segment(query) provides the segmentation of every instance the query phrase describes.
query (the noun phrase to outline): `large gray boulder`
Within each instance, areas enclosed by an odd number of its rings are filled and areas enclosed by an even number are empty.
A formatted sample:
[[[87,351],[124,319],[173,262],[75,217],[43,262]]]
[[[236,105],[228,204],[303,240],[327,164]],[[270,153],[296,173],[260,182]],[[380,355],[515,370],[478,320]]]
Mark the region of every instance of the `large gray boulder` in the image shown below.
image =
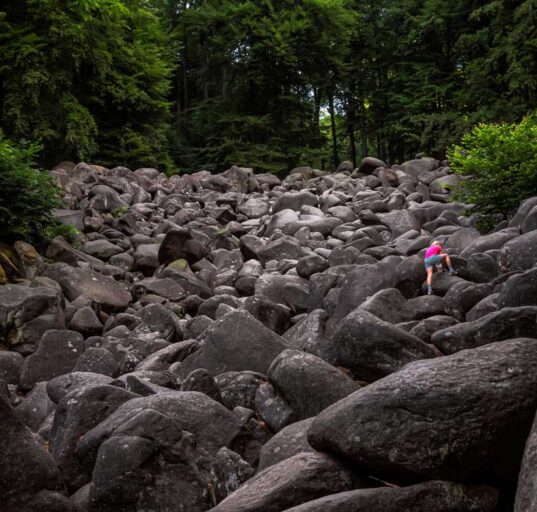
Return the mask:
[[[510,271],[526,270],[534,266],[537,262],[537,229],[519,236],[509,241],[502,246],[500,250],[499,259],[500,265]]]
[[[122,253],[124,249],[116,245],[105,239],[97,239],[99,240],[88,241],[83,244],[81,248],[81,251],[97,258],[105,260],[110,258],[112,256]]]
[[[252,168],[240,167],[234,165],[220,175],[226,178],[230,184],[230,190],[236,192],[245,194],[254,192],[258,188],[259,184]]]
[[[167,233],[158,250],[158,263],[167,265],[176,260],[183,259],[191,265],[208,256],[209,252],[203,243],[195,237],[191,230],[183,228],[171,230]]]
[[[506,489],[514,484],[527,437],[537,408],[537,396],[534,391],[537,384],[537,340],[522,338],[494,344],[440,358],[411,363],[400,371],[362,389],[326,409],[315,419],[308,436],[309,443],[318,450],[327,451],[355,462],[380,479],[398,483],[409,483],[432,479],[491,483]]]
[[[533,211],[534,207],[537,206],[537,197],[535,196],[522,201],[516,213],[510,221],[509,223],[509,227],[519,228],[524,222],[529,213]]]
[[[40,427],[49,415],[55,411],[56,405],[48,396],[45,382],[40,382],[35,385],[30,393],[28,393],[22,402],[14,408],[14,412],[18,419],[34,432],[38,432]]]
[[[415,255],[404,259],[398,264],[396,268],[392,286],[398,289],[407,299],[416,297],[422,293],[423,284],[426,278],[426,272],[424,266],[423,259]]]
[[[431,173],[434,169],[438,168],[439,162],[433,158],[426,157],[417,159],[410,160],[405,162],[400,166],[404,172],[410,175],[416,179],[423,173]]]
[[[309,288],[309,284],[307,280],[294,275],[264,274],[257,279],[255,286],[255,295],[261,295],[275,303],[286,304],[286,289],[290,287],[302,290],[306,293]]]
[[[258,218],[263,216],[268,213],[269,209],[269,205],[267,201],[259,198],[252,197],[244,202],[239,208],[239,211],[245,215],[250,218]]]
[[[59,263],[55,263],[48,268],[44,275],[56,281],[60,284],[65,295],[70,302],[82,296],[100,305],[105,310],[113,311],[124,310],[132,300],[132,297],[124,284],[117,281],[113,278],[90,269],[75,268],[65,264]]]
[[[380,290],[393,286],[397,265],[400,260],[398,257],[389,257],[376,264],[366,265],[360,265],[346,275],[342,285],[338,303],[334,314],[327,324],[327,330],[334,330],[344,317]]]
[[[213,497],[217,503],[239,488],[244,482],[253,476],[255,472],[251,465],[245,461],[235,452],[223,446],[217,453],[211,468],[211,484]]]
[[[0,380],[8,384],[19,385],[20,368],[24,360],[23,356],[17,352],[5,351],[0,351]]]
[[[327,313],[321,309],[316,309],[298,322],[283,334],[283,339],[291,346],[299,350],[317,355],[319,355],[323,344],[325,323],[328,317]]]
[[[313,453],[301,453],[267,468],[252,478],[210,511],[215,512],[278,512],[321,496],[351,489],[352,483],[352,474],[339,463],[325,454]]]
[[[73,226],[80,231],[84,231],[84,225],[83,220],[85,216],[84,212],[79,210],[75,210],[58,208],[59,209],[52,209],[51,212],[54,217],[60,222],[64,225],[69,226]]]
[[[281,335],[288,330],[291,324],[291,313],[289,308],[282,304],[277,304],[269,300],[263,296],[255,296],[249,297],[244,301],[244,308],[267,327],[271,330],[280,335]]]
[[[463,321],[466,315],[475,305],[493,292],[495,287],[491,284],[476,284],[464,281],[461,281],[454,284],[448,291],[443,298],[445,311],[448,315],[452,316],[458,320]]]
[[[430,344],[432,334],[442,329],[450,327],[459,323],[453,317],[445,315],[434,315],[423,320],[411,328],[409,332],[413,335]]]
[[[537,268],[526,271],[527,272],[511,276],[504,284],[498,296],[497,301],[498,307],[511,307],[533,305],[537,305]]]
[[[24,389],[31,389],[37,382],[48,381],[58,376],[71,372],[84,349],[83,337],[78,333],[74,331],[64,330],[49,330],[44,335],[36,352],[25,359],[21,367],[20,386]]]
[[[302,256],[302,252],[300,242],[292,236],[284,236],[267,244],[258,254],[259,260],[264,264],[270,260],[274,260],[293,259],[297,260]]]
[[[450,174],[452,175],[443,176],[435,179],[430,185],[430,190],[431,194],[449,194],[450,191],[455,190],[462,181],[462,177],[455,174]]]
[[[100,386],[110,384],[113,380],[111,377],[91,372],[76,372],[74,371],[69,373],[59,376],[47,382],[46,387],[47,393],[51,400],[57,404],[69,393],[77,389]]]
[[[527,439],[525,450],[519,477],[518,486],[516,497],[514,512],[531,512],[537,509],[537,415],[529,436]]]
[[[301,207],[305,205],[317,206],[318,202],[318,197],[310,192],[308,191],[302,191],[298,192],[292,192],[286,193],[277,199],[277,200],[273,207],[272,213],[276,213],[288,209],[296,211],[300,211]]]
[[[62,398],[55,413],[50,442],[52,455],[60,467],[71,489],[77,489],[90,482],[92,467],[85,467],[78,457],[76,452],[79,439],[111,414],[122,404],[140,396],[121,388],[108,385],[75,389]]]
[[[145,410],[131,418],[115,430],[110,438],[105,440],[100,446],[92,476],[92,483],[89,490],[89,512],[109,512],[143,510],[174,510],[179,503],[183,509],[193,512],[206,512],[208,505],[208,497],[209,477],[206,469],[210,463],[203,451],[198,449],[195,444],[195,436],[181,429],[181,425],[171,417],[155,410]]]
[[[384,321],[392,323],[400,323],[409,320],[411,316],[407,310],[406,305],[407,301],[400,291],[395,288],[386,288],[379,291],[360,305],[359,309],[370,313]]]
[[[384,168],[386,167],[386,163],[381,160],[374,157],[364,157],[361,162],[358,169],[360,173],[368,174],[372,174],[376,169],[381,167]]]
[[[92,208],[100,212],[111,212],[112,210],[116,210],[120,208],[127,208],[128,204],[121,199],[118,192],[112,188],[106,185],[96,185],[91,188],[90,195],[91,198],[90,203]]]
[[[448,253],[453,253],[451,252],[459,253],[474,242],[479,239],[481,235],[477,229],[469,227],[471,228],[463,228],[459,229],[449,236],[446,241],[444,245],[445,248]]]
[[[260,385],[268,380],[265,376],[259,373],[248,371],[237,372],[236,371],[226,372],[215,377],[215,381],[219,389],[223,404],[232,411],[235,407],[241,407],[251,409],[255,409],[255,400],[257,391]]]
[[[109,416],[94,428],[90,430],[78,441],[78,455],[85,464],[89,464],[96,459],[98,450],[102,443],[124,424],[141,413],[153,410],[160,414],[168,417],[177,424],[177,428],[185,430],[196,436],[197,446],[206,453],[213,456],[223,446],[229,446],[239,434],[241,425],[239,419],[232,412],[202,393],[192,391],[188,392],[173,392],[132,399],[120,406]]]
[[[281,210],[276,213],[273,213],[265,229],[264,235],[268,237],[272,235],[276,229],[282,229],[287,226],[299,223],[299,216],[297,212],[292,209],[288,208],[287,209]]]
[[[307,433],[314,419],[313,417],[290,424],[282,429],[267,442],[263,446],[260,453],[260,457],[258,469],[260,471],[302,452],[313,452],[315,451],[309,444],[307,440]]]
[[[268,371],[268,376],[271,382],[292,409],[296,421],[314,416],[333,403],[355,391],[358,386],[350,377],[318,357],[296,350],[287,349],[282,352],[274,359]]]
[[[466,321],[469,322],[476,320],[488,314],[498,310],[497,301],[496,303],[499,293],[494,293],[489,295],[477,303],[466,315]]]
[[[2,464],[0,464],[0,509],[4,511],[21,510],[27,511],[34,510],[50,512],[70,510],[61,504],[64,500],[57,492],[64,492],[64,483],[60,470],[49,453],[45,450],[41,441],[17,419],[6,397],[0,392],[0,451],[2,455]],[[33,499],[33,508],[26,504]],[[43,505],[48,500],[48,505]]]
[[[205,368],[214,376],[227,372],[247,370],[266,374],[270,365],[277,355],[289,346],[282,338],[266,327],[246,311],[235,310],[220,318],[203,333],[201,349],[184,360],[180,370],[183,378],[196,368]]]
[[[12,345],[27,343],[37,344],[47,327],[46,323],[38,324],[40,315],[46,315],[64,322],[62,307],[63,299],[61,292],[53,288],[41,286],[31,287],[8,284],[0,287],[0,342]],[[36,324],[33,328],[31,324]]]
[[[537,306],[527,306],[518,308],[505,308],[488,314],[472,322],[466,322],[451,326],[436,332],[431,336],[431,342],[446,354],[451,354],[458,351],[472,348],[503,340],[524,336],[537,338]]]
[[[56,262],[63,262],[73,266],[77,265],[79,261],[91,264],[98,268],[103,266],[103,262],[97,258],[86,254],[74,248],[62,237],[58,236],[51,241],[45,252],[45,256],[50,260]]]
[[[500,249],[501,247],[512,239],[520,235],[520,231],[515,228],[508,228],[491,233],[477,238],[461,251],[460,256],[463,258],[469,258],[472,254],[483,253],[487,251]]]
[[[334,365],[341,366],[350,370],[355,378],[369,381],[374,381],[400,369],[409,362],[438,356],[435,350],[418,338],[395,326],[378,318],[370,313],[358,309],[345,317],[324,349],[324,357]]]
[[[404,511],[425,512],[495,512],[497,508],[497,491],[492,487],[467,485],[440,481],[431,481],[408,487],[381,487],[373,489],[360,489],[327,496],[286,510],[285,512],[400,512]]]
[[[393,239],[394,239],[412,230],[419,230],[420,226],[417,220],[409,210],[396,210],[386,213],[379,213],[378,216],[382,223],[389,227]]]

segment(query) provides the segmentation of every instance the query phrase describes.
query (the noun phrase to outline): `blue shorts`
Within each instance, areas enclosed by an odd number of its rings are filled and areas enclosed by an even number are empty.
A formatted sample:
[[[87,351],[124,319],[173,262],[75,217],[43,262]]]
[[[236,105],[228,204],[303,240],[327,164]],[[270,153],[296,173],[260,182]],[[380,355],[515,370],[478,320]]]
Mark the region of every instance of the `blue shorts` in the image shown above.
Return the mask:
[[[442,261],[442,256],[440,255],[434,255],[424,260],[425,268],[427,269],[433,267]]]

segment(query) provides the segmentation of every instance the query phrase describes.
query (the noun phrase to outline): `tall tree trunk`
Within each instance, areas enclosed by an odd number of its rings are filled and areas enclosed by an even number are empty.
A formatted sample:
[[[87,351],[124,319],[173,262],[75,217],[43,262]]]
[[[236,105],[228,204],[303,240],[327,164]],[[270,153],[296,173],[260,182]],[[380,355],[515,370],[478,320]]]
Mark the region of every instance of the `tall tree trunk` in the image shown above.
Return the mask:
[[[350,158],[355,169],[357,166],[356,150],[355,131],[355,119],[356,115],[354,99],[352,95],[348,95],[348,100],[346,105],[346,109],[347,131],[349,139],[349,148]]]
[[[361,98],[360,103],[361,116],[360,119],[360,128],[361,150],[361,154],[362,158],[368,157],[368,147],[367,130],[366,109],[365,104],[365,100]]]
[[[320,87],[313,89],[314,99],[314,105],[313,124],[316,128],[318,133],[320,130],[320,108],[322,96]]]
[[[338,167],[339,163],[337,135],[334,105],[334,99],[333,94],[331,91],[328,96],[329,106],[329,110],[331,121],[332,145],[332,158],[334,167]]]
[[[356,148],[354,125],[353,123],[348,123],[349,148],[350,152],[350,157],[354,167],[355,168],[357,167]]]
[[[179,66],[178,65],[175,74],[175,93],[176,99],[175,97],[176,111],[176,118],[178,121],[181,117],[183,109],[182,100],[181,95],[182,97],[182,74]]]
[[[183,113],[186,122],[187,113],[189,106],[189,99],[188,76],[188,64],[187,41],[185,40],[182,42],[184,43],[183,50],[181,53],[181,61],[183,84],[182,83],[183,103]]]
[[[364,158],[369,155],[368,154],[368,145],[367,134],[364,128],[362,127],[360,132],[361,144],[361,154],[362,158]]]
[[[223,68],[222,79],[222,93],[223,103],[227,102],[228,90],[228,89],[227,69],[224,64]]]
[[[379,159],[382,159],[382,157],[381,140],[380,135],[377,134],[376,138],[377,146],[377,155]]]

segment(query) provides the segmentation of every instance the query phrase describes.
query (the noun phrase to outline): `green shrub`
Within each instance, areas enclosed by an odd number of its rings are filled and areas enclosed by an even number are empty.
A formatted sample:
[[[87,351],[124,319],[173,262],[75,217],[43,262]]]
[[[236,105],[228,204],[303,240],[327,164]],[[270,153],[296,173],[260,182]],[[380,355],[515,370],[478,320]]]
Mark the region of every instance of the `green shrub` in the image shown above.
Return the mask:
[[[36,170],[32,167],[35,157],[41,148],[35,144],[25,146],[17,145],[6,139],[0,131],[0,241],[10,243],[20,239],[37,245],[59,234],[68,235],[69,227],[60,225],[52,216],[50,209],[61,206],[60,191],[48,174]]]
[[[537,113],[527,117],[517,124],[480,124],[462,138],[461,144],[452,148],[448,153],[451,170],[465,178],[457,192],[456,198],[475,205],[474,210],[486,216],[497,215],[510,216],[522,200],[537,194]]]

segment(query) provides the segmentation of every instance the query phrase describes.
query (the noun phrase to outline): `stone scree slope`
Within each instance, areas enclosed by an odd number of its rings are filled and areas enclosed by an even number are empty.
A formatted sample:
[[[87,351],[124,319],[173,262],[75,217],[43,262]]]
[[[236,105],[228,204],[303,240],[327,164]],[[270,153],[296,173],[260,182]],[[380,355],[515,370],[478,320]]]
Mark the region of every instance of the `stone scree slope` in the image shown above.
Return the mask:
[[[235,166],[217,175],[206,172],[168,177],[154,169],[103,168],[86,164],[62,163],[51,172],[64,191],[66,208],[54,211],[57,218],[81,231],[76,245],[56,237],[39,257],[22,258],[22,278],[0,288],[0,473],[0,512],[208,512],[348,512],[503,512],[535,512],[537,505],[536,426],[537,394],[537,197],[523,202],[514,218],[483,235],[475,228],[476,216],[464,216],[466,206],[449,200],[449,189],[458,182],[445,163],[427,157],[389,167],[375,158],[366,158],[356,170],[347,162],[332,174],[301,166],[284,179]],[[435,272],[432,297],[424,294],[423,251],[435,239],[451,254],[458,275]]]

